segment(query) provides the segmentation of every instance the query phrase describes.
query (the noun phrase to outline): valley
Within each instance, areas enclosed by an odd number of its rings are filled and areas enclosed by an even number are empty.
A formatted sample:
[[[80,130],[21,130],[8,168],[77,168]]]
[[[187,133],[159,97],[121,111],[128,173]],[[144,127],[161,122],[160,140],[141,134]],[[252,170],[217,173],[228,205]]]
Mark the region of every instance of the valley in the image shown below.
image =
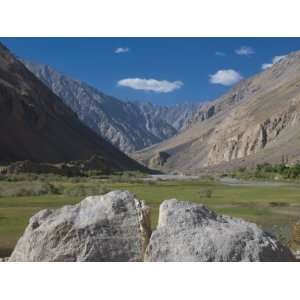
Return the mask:
[[[23,61],[26,67],[44,83],[73,110],[84,124],[139,162],[150,168],[166,172],[173,172],[189,174],[194,174],[235,170],[241,167],[254,168],[258,164],[267,163],[279,163],[284,158],[289,163],[296,163],[300,157],[297,126],[300,120],[299,89],[300,52],[293,52],[288,55],[269,68],[248,79],[242,80],[222,96],[212,101],[181,104],[171,106],[155,105],[149,102],[136,102],[124,101],[107,95],[95,88],[83,82],[69,77],[55,70],[49,66]]]
[[[23,61],[24,65],[45,84],[71,108],[77,114],[81,121],[94,131],[109,141],[124,152],[129,153],[139,150],[158,143],[171,137],[190,126],[202,105],[201,103],[189,104],[182,104],[171,106],[167,106],[155,105],[149,102],[133,101],[124,101],[115,97],[107,95],[86,83],[63,74],[46,65],[32,63],[27,61]]]
[[[175,256],[168,256],[169,251],[180,252],[178,260],[204,259],[272,261],[277,259],[294,260],[292,252],[300,247],[295,240],[295,229],[300,213],[300,74],[300,52],[293,52],[259,73],[247,79],[242,78],[218,99],[206,102],[184,103],[169,106],[137,101],[125,101],[109,95],[86,83],[63,74],[49,66],[18,59],[4,46],[0,45],[0,257],[8,257],[15,248],[12,260],[31,260],[31,251],[45,228],[50,237],[43,240],[52,247],[62,244],[62,255],[45,251],[38,247],[37,259],[70,260],[92,259],[108,261],[113,257],[122,260],[143,261],[149,259],[152,246],[167,250],[161,258],[159,250],[151,259],[173,260]],[[182,81],[173,81],[133,78],[124,81],[137,84],[133,88],[166,92],[183,86]],[[183,243],[178,251],[176,240],[170,250],[164,243],[165,237],[175,237],[179,231],[177,238]],[[181,225],[191,237],[189,244],[181,231]],[[228,238],[224,243],[222,234],[216,240],[213,233],[223,232]],[[78,257],[74,250],[75,244],[84,250]],[[201,251],[191,246],[194,242],[199,243]],[[271,252],[265,256],[264,244]],[[112,244],[116,251],[107,251]],[[202,250],[201,245],[209,245],[207,249]],[[208,239],[203,240],[202,229]],[[15,245],[19,239],[21,250]],[[244,240],[251,245],[244,248]],[[23,256],[24,246],[29,252]],[[183,254],[189,248],[192,254]],[[29,238],[20,239],[23,233]],[[192,239],[197,233],[199,240]],[[255,251],[250,250],[254,242]],[[234,244],[234,251],[228,250]],[[132,253],[133,248],[140,254]],[[219,248],[223,251],[219,257]]]

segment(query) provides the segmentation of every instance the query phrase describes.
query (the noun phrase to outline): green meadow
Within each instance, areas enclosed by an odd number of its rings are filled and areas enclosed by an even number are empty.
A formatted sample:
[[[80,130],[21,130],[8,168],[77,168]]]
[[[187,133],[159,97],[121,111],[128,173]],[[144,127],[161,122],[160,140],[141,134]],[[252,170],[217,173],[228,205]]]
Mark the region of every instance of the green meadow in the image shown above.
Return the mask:
[[[283,242],[288,243],[290,239],[290,230],[292,226],[300,217],[300,185],[296,184],[273,186],[229,186],[213,181],[198,180],[188,181],[167,181],[145,182],[141,180],[119,180],[85,178],[73,180],[66,178],[52,178],[41,181],[36,179],[32,180],[0,181],[0,257],[9,255],[28,223],[29,218],[40,209],[60,207],[64,205],[77,203],[87,195],[102,194],[117,189],[128,190],[136,194],[139,199],[143,199],[151,208],[151,214],[152,228],[155,229],[157,222],[159,205],[165,199],[176,198],[181,200],[202,203],[218,213],[239,217],[257,224],[275,233]]]

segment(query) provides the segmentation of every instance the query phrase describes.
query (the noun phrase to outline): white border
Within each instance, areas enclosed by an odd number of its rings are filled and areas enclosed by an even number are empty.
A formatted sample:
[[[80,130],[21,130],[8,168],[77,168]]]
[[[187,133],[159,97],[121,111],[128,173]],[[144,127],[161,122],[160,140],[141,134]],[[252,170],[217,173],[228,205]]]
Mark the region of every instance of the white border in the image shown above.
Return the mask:
[[[105,37],[144,36],[171,36],[204,36],[208,37],[229,36],[300,36],[299,20],[300,2],[295,0],[217,0],[92,0],[7,0],[4,4],[1,0],[0,36],[101,36]]]
[[[300,2],[289,0],[282,1],[244,0],[211,0],[207,1],[195,0],[84,0],[54,0],[50,1],[36,0],[9,0],[1,1],[0,36],[63,36],[101,36],[105,37],[140,36],[176,36],[203,36],[207,37],[242,36],[300,36],[299,15]],[[1,299],[44,300],[52,299],[137,299],[141,300],[178,299],[241,299],[245,300],[276,299],[290,299],[297,298],[299,294],[299,278],[298,263],[189,263],[156,264],[136,263],[123,264],[113,263],[80,263],[76,264],[46,263],[0,263]]]
[[[299,277],[298,264],[288,263],[1,263],[0,267],[1,299],[43,300],[92,299],[128,299],[132,300],[189,299],[223,299],[256,300],[297,299],[299,292]]]

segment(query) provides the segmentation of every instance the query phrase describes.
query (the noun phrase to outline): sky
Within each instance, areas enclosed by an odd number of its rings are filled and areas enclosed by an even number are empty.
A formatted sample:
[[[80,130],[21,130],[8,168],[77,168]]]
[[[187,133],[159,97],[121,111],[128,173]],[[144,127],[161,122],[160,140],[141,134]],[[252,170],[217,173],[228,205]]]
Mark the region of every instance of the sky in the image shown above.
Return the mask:
[[[97,88],[106,94],[115,96],[123,100],[136,101],[149,101],[156,104],[167,105],[190,102],[208,101],[216,98],[231,88],[234,84],[267,68],[290,52],[300,49],[300,38],[0,38],[0,42],[7,46],[15,55],[33,62],[47,64],[59,71],[69,76],[83,81]]]

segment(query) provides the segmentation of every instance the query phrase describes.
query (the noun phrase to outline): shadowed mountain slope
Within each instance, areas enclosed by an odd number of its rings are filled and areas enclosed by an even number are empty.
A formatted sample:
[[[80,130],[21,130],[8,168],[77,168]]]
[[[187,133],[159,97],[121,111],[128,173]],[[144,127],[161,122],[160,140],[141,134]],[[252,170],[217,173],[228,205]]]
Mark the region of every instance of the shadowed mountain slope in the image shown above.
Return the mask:
[[[0,45],[0,162],[8,162],[22,160],[30,160],[36,162],[50,162],[52,163],[66,161],[88,159],[95,154],[102,156],[112,168],[122,170],[128,170],[143,169],[138,163],[128,157],[84,125],[80,121],[75,113],[61,101],[61,99],[57,96],[37,78],[2,45]]]

